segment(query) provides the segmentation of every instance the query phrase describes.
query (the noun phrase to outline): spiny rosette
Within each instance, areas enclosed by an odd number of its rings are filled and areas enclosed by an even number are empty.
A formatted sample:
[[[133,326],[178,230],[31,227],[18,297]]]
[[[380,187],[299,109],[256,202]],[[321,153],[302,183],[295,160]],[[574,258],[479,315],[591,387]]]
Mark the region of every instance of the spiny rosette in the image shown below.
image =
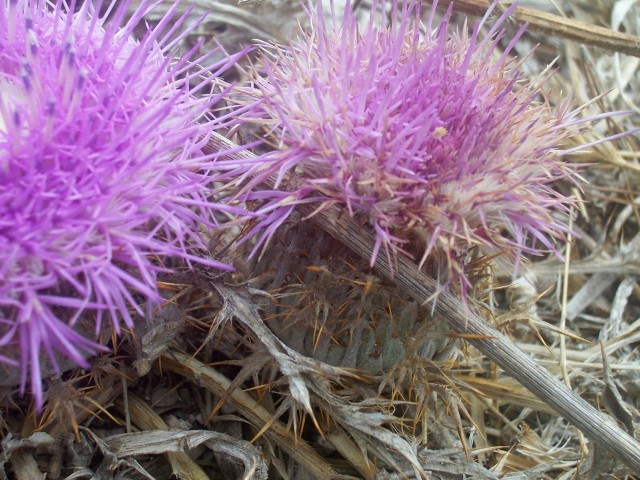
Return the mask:
[[[229,266],[194,255],[191,248],[207,246],[207,237],[217,225],[215,212],[237,210],[210,196],[211,183],[225,175],[216,169],[218,153],[206,155],[202,150],[212,131],[226,126],[226,117],[213,117],[208,111],[222,96],[201,91],[238,60],[234,56],[205,70],[188,62],[191,52],[178,59],[171,50],[190,27],[182,24],[187,15],[173,19],[179,0],[157,26],[135,41],[133,33],[153,4],[144,0],[128,17],[129,2],[111,2],[104,14],[99,14],[102,3],[84,2],[77,12],[64,1],[26,0],[2,0],[0,7],[0,348],[0,362],[19,367],[22,392],[30,379],[37,406],[42,406],[42,363],[46,358],[59,373],[59,358],[66,357],[80,366],[88,366],[85,357],[103,348],[96,341],[107,315],[115,332],[120,333],[120,323],[132,327],[132,312],[142,313],[140,304],[156,305],[161,301],[156,282],[157,273],[170,270],[165,260],[173,257],[226,270]],[[179,27],[186,30],[175,40]],[[8,373],[0,373],[6,382]]]
[[[263,246],[299,202],[340,203],[375,230],[376,242],[370,259],[373,266],[379,253],[392,256],[404,250],[422,263],[435,259],[437,272],[445,282],[457,280],[465,291],[470,286],[464,267],[472,248],[488,256],[508,252],[516,265],[522,252],[537,254],[556,250],[553,241],[567,233],[565,222],[572,200],[553,188],[552,182],[573,175],[572,169],[562,162],[558,146],[568,135],[577,112],[551,108],[540,91],[544,78],[525,80],[511,54],[525,28],[523,26],[500,53],[497,46],[504,40],[510,7],[488,27],[496,2],[470,32],[453,30],[449,24],[452,9],[438,22],[435,3],[427,14],[426,24],[421,23],[419,2],[395,0],[385,3],[374,2],[370,19],[361,26],[348,4],[341,20],[325,20],[321,2],[308,8],[312,28],[288,46],[262,45],[261,61],[255,66],[253,98],[260,102],[250,121],[265,128],[273,150],[261,156],[255,166],[250,187],[272,175],[280,186],[283,179],[293,178],[287,192],[276,192],[261,208],[265,216],[251,233],[260,233],[258,244]],[[248,198],[269,198],[266,192],[253,193]],[[390,19],[375,10],[387,7]]]

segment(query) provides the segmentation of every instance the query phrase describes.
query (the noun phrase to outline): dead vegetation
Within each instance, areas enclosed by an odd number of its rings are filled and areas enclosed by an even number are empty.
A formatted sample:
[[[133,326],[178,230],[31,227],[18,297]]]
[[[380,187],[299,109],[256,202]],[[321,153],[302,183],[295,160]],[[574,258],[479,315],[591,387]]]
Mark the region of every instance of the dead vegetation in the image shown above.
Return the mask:
[[[640,289],[635,278],[640,270],[640,192],[636,186],[640,172],[640,139],[630,135],[566,158],[581,165],[585,183],[573,192],[581,199],[573,228],[577,234],[562,248],[565,260],[532,258],[518,280],[479,267],[474,319],[454,301],[441,296],[435,307],[422,305],[429,281],[408,262],[391,277],[368,267],[367,234],[336,213],[287,224],[260,260],[246,261],[247,246],[219,250],[238,270],[224,277],[202,269],[161,279],[167,304],[113,343],[113,353],[94,359],[91,372],[69,372],[62,378],[47,378],[47,403],[41,416],[11,388],[2,389],[0,478],[49,479],[363,478],[506,479],[638,478],[633,467],[634,442],[623,445],[625,434],[637,438],[640,402]],[[626,110],[633,114],[599,120],[576,141],[587,143],[632,129],[640,117],[639,62],[640,4],[623,0],[522,1],[513,28],[522,20],[533,22],[531,30],[517,48],[521,56],[539,44],[523,67],[533,76],[556,58],[557,73],[547,84],[549,100],[588,106],[582,114]],[[197,33],[217,40],[231,51],[255,38],[284,40],[294,32],[301,10],[296,2],[263,0],[257,4],[198,0],[198,6],[213,11]],[[487,0],[456,1],[455,11],[476,14],[486,7]],[[482,324],[505,334],[499,338]],[[518,358],[515,347],[529,356]]]

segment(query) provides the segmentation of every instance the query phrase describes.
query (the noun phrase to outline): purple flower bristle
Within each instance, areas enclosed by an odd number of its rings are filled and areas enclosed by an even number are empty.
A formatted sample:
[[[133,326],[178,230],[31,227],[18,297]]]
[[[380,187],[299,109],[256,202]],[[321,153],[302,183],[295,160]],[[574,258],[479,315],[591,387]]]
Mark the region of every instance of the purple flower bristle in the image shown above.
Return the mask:
[[[177,28],[191,30],[184,23],[187,14],[174,19],[179,0],[164,19],[138,41],[132,35],[153,3],[144,0],[125,22],[130,1],[110,2],[107,13],[99,14],[103,2],[84,2],[76,13],[69,13],[63,0],[3,0],[0,4],[0,335],[1,361],[19,367],[22,392],[29,380],[38,409],[43,403],[41,363],[45,355],[57,371],[59,354],[86,368],[86,357],[105,348],[95,342],[107,315],[115,332],[120,332],[120,322],[131,328],[133,312],[143,313],[138,304],[158,305],[161,300],[156,283],[157,273],[169,270],[162,260],[175,257],[225,270],[230,266],[193,255],[191,248],[207,246],[207,234],[217,226],[215,212],[235,210],[210,195],[211,182],[222,177],[215,160],[223,153],[205,154],[202,150],[212,131],[226,126],[224,118],[214,118],[208,111],[223,95],[195,95],[236,62],[236,56],[206,68],[189,67],[190,51],[180,59],[172,58]],[[80,322],[89,323],[93,338],[85,338],[76,328]]]
[[[458,280],[464,291],[469,285],[464,266],[466,253],[475,246],[489,257],[506,251],[517,265],[521,254],[558,253],[552,239],[562,239],[567,232],[566,218],[573,200],[552,187],[554,181],[575,176],[571,167],[561,161],[560,143],[572,133],[568,126],[575,121],[575,112],[551,108],[540,89],[544,79],[526,80],[518,70],[519,63],[511,57],[512,49],[525,30],[523,26],[499,54],[497,44],[504,40],[507,20],[514,7],[505,10],[482,38],[480,33],[498,3],[494,1],[483,19],[469,32],[450,29],[451,7],[441,21],[436,21],[435,3],[424,26],[420,21],[419,1],[374,2],[370,19],[361,26],[348,4],[341,20],[325,20],[321,1],[308,7],[312,28],[289,46],[263,45],[261,59],[255,69],[253,98],[258,107],[250,120],[268,130],[269,143],[278,147],[257,159],[246,198],[269,198],[254,188],[268,177],[294,179],[295,190],[284,198],[275,192],[259,211],[269,213],[256,226],[258,249],[273,235],[270,222],[282,222],[293,206],[312,197],[321,202],[342,204],[350,214],[362,217],[373,227],[377,240],[371,256],[372,266],[380,253],[391,257],[401,251],[411,254],[421,265],[436,256],[447,281]],[[391,21],[376,11],[389,6]]]

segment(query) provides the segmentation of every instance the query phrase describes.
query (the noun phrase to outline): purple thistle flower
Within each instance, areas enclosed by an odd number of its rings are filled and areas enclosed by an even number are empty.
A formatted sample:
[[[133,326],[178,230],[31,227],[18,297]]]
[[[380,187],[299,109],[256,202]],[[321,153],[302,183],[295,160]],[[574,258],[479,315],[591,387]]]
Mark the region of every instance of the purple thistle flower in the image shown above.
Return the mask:
[[[312,29],[288,47],[262,45],[261,59],[255,71],[255,91],[249,92],[259,106],[249,121],[264,127],[275,150],[260,156],[246,190],[247,198],[266,199],[260,211],[265,215],[251,233],[260,234],[255,252],[265,245],[296,204],[312,201],[343,204],[351,215],[360,217],[375,230],[376,242],[371,257],[372,266],[381,251],[390,257],[403,250],[424,264],[434,260],[437,273],[449,281],[459,281],[464,295],[470,284],[464,270],[466,253],[475,246],[488,256],[508,252],[517,266],[521,253],[538,254],[548,251],[558,254],[552,239],[561,239],[567,231],[565,222],[572,199],[553,189],[552,182],[575,174],[562,160],[558,145],[572,133],[569,126],[586,120],[575,119],[580,110],[552,109],[540,92],[544,78],[525,81],[510,53],[526,27],[522,27],[499,55],[496,47],[505,35],[505,24],[514,6],[506,10],[483,38],[479,34],[498,3],[494,1],[483,19],[475,25],[471,33],[450,31],[451,8],[440,22],[435,21],[435,2],[424,26],[419,22],[419,1],[392,0],[390,20],[371,17],[365,25],[359,25],[349,4],[341,21],[325,22],[321,2],[308,8]],[[253,191],[258,184],[273,175],[279,184],[288,174],[292,179],[288,194]],[[374,1],[373,12],[381,5]]]
[[[120,322],[131,328],[133,311],[143,313],[138,304],[157,305],[161,300],[156,283],[157,273],[170,270],[162,260],[174,257],[228,271],[229,266],[192,255],[190,248],[207,246],[207,231],[216,227],[215,211],[238,212],[235,208],[210,197],[210,182],[224,177],[214,160],[222,153],[205,155],[202,150],[211,132],[225,126],[226,117],[214,118],[207,111],[223,94],[194,96],[236,62],[236,56],[205,69],[195,68],[187,61],[196,48],[177,61],[169,53],[176,44],[175,35],[189,12],[178,19],[172,18],[179,1],[155,28],[137,42],[131,35],[152,5],[145,0],[125,23],[129,1],[112,2],[104,15],[99,14],[103,2],[85,2],[77,13],[62,0],[5,0],[0,3],[0,348],[0,361],[19,368],[22,393],[29,379],[38,409],[42,404],[42,351],[59,373],[59,354],[86,368],[86,357],[104,348],[92,340],[101,333],[103,320],[107,314],[116,333],[120,332]]]

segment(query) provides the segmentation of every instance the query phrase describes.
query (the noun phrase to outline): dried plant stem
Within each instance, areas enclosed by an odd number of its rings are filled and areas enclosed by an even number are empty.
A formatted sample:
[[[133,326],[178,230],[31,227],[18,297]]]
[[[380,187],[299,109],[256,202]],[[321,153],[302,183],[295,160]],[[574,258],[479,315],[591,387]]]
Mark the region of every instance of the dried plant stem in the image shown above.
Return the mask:
[[[559,414],[580,429],[585,435],[604,447],[634,471],[640,471],[640,444],[633,438],[558,380],[532,358],[523,352],[509,339],[463,305],[459,299],[447,291],[441,291],[437,299],[436,310],[456,332],[466,335],[470,343]],[[311,217],[313,222],[364,258],[369,260],[375,241],[374,236],[350,217],[335,206],[331,206]],[[436,281],[419,270],[415,264],[405,257],[399,256],[393,270],[385,255],[379,255],[375,268],[379,273],[403,287],[415,300],[426,302],[438,288]],[[312,215],[313,207],[303,205],[298,208],[302,214]]]
[[[494,405],[499,406],[507,405],[525,408],[530,408],[538,412],[543,412],[554,415],[555,411],[527,390],[513,386],[509,383],[498,382],[492,379],[487,379],[480,377],[456,374],[454,379],[462,384],[463,388],[468,388],[477,393],[476,398],[483,396],[487,398],[495,399]]]
[[[231,390],[232,381],[212,368],[185,354],[175,351],[170,351],[162,355],[160,364],[163,369],[171,371],[196,382],[219,397],[228,397],[230,402],[240,411],[243,417],[248,419],[259,430],[264,430],[264,435],[284,450],[310,473],[315,478],[322,480],[340,477],[336,471],[312,448],[304,440],[295,438],[292,432],[281,422],[273,417],[273,413],[267,410],[248,394],[240,390]]]
[[[352,464],[365,480],[375,480],[379,472],[372,463],[368,461],[362,450],[358,447],[340,427],[336,426],[331,430],[326,432],[327,438],[337,450],[341,454]]]
[[[128,410],[133,418],[133,423],[142,430],[169,430],[169,426],[164,421],[156,412],[139,397],[129,391],[126,406],[123,399],[116,401],[115,406],[122,413]],[[172,468],[172,474],[179,479],[202,480],[208,480],[209,476],[202,469],[186,452],[177,452],[167,451],[166,456]]]
[[[32,480],[46,477],[40,470],[32,453],[23,449],[16,449],[11,456],[11,465],[17,480]]]
[[[528,23],[531,29],[588,45],[599,47],[613,52],[617,52],[640,57],[640,37],[618,32],[599,26],[563,17],[534,9],[517,6],[512,16],[519,23]],[[454,0],[454,5],[454,10],[477,15],[484,15],[489,7],[491,0]],[[453,0],[444,0],[439,2],[439,6],[447,7]]]
[[[440,291],[435,309],[448,323],[453,330],[466,336],[467,341],[559,414],[578,428],[588,437],[600,444],[634,471],[640,471],[640,443],[633,438],[571,390],[501,333],[463,305],[460,299],[447,291]],[[301,205],[297,208],[303,215],[310,216],[314,223],[365,259],[369,260],[375,244],[375,239],[372,233],[336,206],[330,206],[319,212],[315,211],[313,205]],[[436,281],[418,269],[416,264],[400,254],[393,269],[385,255],[379,255],[375,267],[378,272],[402,287],[416,300],[423,303],[429,300],[438,289]],[[232,142],[216,134],[210,140],[206,150],[217,151],[235,147]],[[253,155],[246,151],[233,157],[248,159]],[[273,189],[273,184],[264,186]]]

